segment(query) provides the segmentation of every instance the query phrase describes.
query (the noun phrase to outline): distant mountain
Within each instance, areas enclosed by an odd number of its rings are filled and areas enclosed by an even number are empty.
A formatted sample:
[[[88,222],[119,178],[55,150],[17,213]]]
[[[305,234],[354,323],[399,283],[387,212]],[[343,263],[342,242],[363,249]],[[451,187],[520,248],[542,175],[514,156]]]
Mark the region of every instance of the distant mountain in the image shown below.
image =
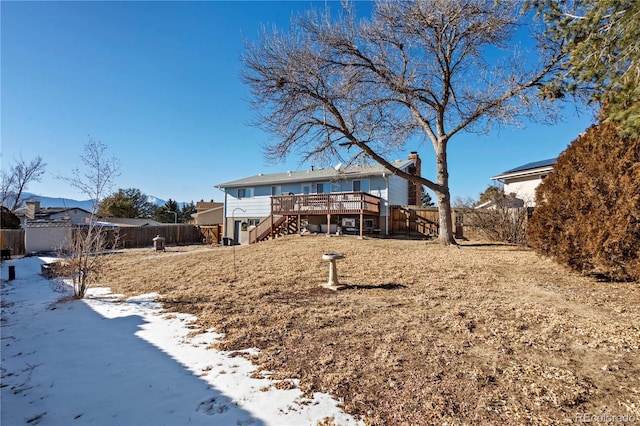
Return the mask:
[[[53,207],[66,207],[71,208],[75,207],[84,209],[90,211],[93,205],[93,200],[85,200],[81,201],[67,198],[51,197],[37,195],[30,193],[23,193],[23,200],[29,200],[40,201],[40,205],[42,208]],[[154,196],[148,196],[148,200],[149,202],[158,206],[164,206],[167,202]],[[179,203],[180,207],[183,203]]]
[[[26,201],[40,201],[40,207],[44,208],[55,207],[66,207],[71,208],[75,207],[84,209],[90,211],[93,205],[93,200],[85,200],[81,201],[72,199],[56,197],[51,197],[41,196],[29,193],[23,193],[22,199]]]

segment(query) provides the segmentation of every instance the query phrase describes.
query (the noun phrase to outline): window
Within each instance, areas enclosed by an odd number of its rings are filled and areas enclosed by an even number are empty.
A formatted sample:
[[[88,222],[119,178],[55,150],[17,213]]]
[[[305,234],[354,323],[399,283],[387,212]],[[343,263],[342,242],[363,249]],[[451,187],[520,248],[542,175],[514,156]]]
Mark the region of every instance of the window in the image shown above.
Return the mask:
[[[276,186],[272,186],[271,189],[271,195],[274,196],[281,195],[282,192],[280,184]]]
[[[260,220],[261,219],[248,219],[248,226],[257,226],[259,224]]]
[[[369,180],[367,179],[363,179],[361,180],[354,180],[353,182],[352,191],[355,192],[369,192],[370,187]]]
[[[316,193],[319,194],[324,193],[324,184],[323,182],[319,182],[315,184],[316,188]]]
[[[241,199],[242,198],[248,198],[252,197],[252,189],[250,188],[239,188],[238,190],[238,194],[237,198]]]

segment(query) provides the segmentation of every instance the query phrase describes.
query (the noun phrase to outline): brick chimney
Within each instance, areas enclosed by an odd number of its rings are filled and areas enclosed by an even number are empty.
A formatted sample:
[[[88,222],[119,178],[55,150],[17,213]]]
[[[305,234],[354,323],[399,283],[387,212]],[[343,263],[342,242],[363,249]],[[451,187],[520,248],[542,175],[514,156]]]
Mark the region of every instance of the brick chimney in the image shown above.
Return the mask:
[[[422,186],[413,182],[408,182],[408,201],[409,205],[421,205]],[[408,160],[413,160],[414,164],[408,167],[408,173],[417,176],[421,176],[421,160],[418,155],[417,151],[413,151],[408,155]]]
[[[26,204],[26,209],[25,214],[26,218],[34,220],[36,215],[40,210],[40,201],[27,201]]]

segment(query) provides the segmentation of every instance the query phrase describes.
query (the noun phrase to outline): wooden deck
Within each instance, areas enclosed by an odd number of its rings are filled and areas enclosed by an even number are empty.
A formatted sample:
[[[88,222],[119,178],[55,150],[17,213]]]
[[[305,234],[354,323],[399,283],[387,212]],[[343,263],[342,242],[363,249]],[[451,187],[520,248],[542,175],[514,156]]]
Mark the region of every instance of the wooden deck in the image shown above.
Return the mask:
[[[380,198],[363,192],[347,192],[345,193],[311,194],[301,195],[284,195],[271,197],[271,213],[277,215],[322,215],[349,214],[380,215]]]
[[[306,216],[327,216],[327,233],[331,232],[331,215],[359,215],[361,225],[358,233],[363,236],[363,216],[380,216],[380,198],[363,192],[345,192],[339,193],[271,196],[271,214],[260,222],[255,228],[249,231],[249,240],[250,244],[272,238],[279,233],[299,232],[301,228],[301,217]]]

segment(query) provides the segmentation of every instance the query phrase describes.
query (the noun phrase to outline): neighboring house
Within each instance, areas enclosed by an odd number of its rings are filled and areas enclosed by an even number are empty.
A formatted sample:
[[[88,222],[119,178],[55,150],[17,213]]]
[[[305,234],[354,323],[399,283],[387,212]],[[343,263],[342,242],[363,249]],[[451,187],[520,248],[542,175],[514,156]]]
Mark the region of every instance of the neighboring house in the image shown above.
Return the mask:
[[[224,223],[224,203],[220,202],[203,202],[201,201],[196,203],[196,212],[190,216],[194,219],[194,225],[216,225]]]
[[[331,168],[258,175],[216,185],[225,192],[224,210],[225,222],[225,236],[243,243],[259,241],[271,237],[285,226],[298,232],[305,228],[312,232],[334,233],[339,230],[345,233],[357,233],[361,235],[365,232],[389,233],[389,205],[415,205],[420,203],[421,187],[395,175],[379,164],[355,166],[338,166]],[[407,159],[393,162],[393,166],[408,173],[420,175],[421,161],[416,152],[412,152]],[[245,229],[250,232],[242,234]]]
[[[40,201],[27,201],[25,207],[14,212],[20,219],[22,228],[25,228],[28,222],[60,222],[74,224],[79,224],[86,223],[90,220],[91,214],[89,211],[76,207],[69,208],[65,207],[56,207],[40,208]]]
[[[25,231],[25,250],[27,253],[36,252],[49,252],[61,250],[68,250],[70,247],[70,239],[73,226],[89,223],[92,215],[89,211],[78,207],[54,207],[40,208],[40,201],[26,201],[25,207],[16,211],[16,215],[20,218],[21,226]]]
[[[554,158],[525,164],[490,178],[504,183],[504,194],[515,194],[516,199],[524,206],[531,207],[535,207],[535,191],[537,187],[542,181],[553,169],[556,159]]]

